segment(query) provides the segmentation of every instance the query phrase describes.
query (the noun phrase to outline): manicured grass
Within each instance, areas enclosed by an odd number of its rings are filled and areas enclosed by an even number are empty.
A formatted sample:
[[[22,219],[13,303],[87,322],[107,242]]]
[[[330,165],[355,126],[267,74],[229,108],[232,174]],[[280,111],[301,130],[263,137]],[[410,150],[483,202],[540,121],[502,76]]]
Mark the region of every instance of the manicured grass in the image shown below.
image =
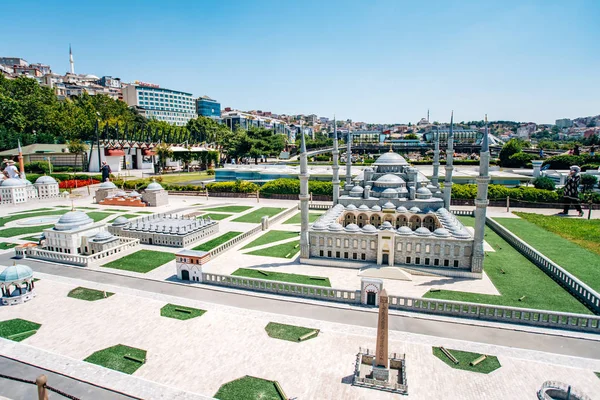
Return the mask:
[[[192,249],[193,250],[205,251],[209,251],[218,246],[228,241],[241,234],[243,232],[230,231],[197,246]]]
[[[600,219],[591,220],[575,218],[570,218],[555,216],[548,216],[529,213],[515,212],[516,215],[544,229],[571,241],[599,255],[600,255]]]
[[[284,224],[301,224],[301,213],[297,213],[292,217],[284,222]],[[310,212],[309,215],[309,223],[312,223],[316,221],[323,213],[314,212]]]
[[[433,347],[433,355],[443,361],[449,366],[453,368],[458,369],[486,374],[487,374],[501,367],[501,365],[496,357],[487,355],[487,358],[475,366],[470,366],[470,362],[475,360],[482,355],[481,354],[455,350],[445,348],[460,362],[458,364],[454,364],[442,351],[439,347]]]
[[[255,247],[262,245],[269,244],[287,239],[288,239],[300,236],[298,232],[287,231],[271,230],[261,236],[245,246],[241,249],[245,249]]]
[[[423,297],[430,298],[526,308],[590,314],[588,309],[550,278],[542,271],[495,233],[486,227],[485,234],[485,240],[494,248],[495,252],[487,252],[484,261],[484,270],[501,295],[492,295],[445,290],[441,290],[437,292],[427,292]],[[465,226],[473,226],[475,218],[469,217],[458,217]],[[522,301],[518,301],[522,296],[526,296]]]
[[[524,219],[508,218],[496,218],[494,219],[537,250],[580,279],[595,290],[600,291],[600,250],[600,241],[595,244],[598,248],[598,253],[589,250],[570,240],[543,228],[534,223]],[[565,223],[578,221],[557,221],[562,223],[556,225],[563,227],[566,233],[571,225]],[[579,242],[584,242],[588,236],[585,236],[579,239]],[[600,224],[598,224],[598,238],[600,240]],[[591,225],[587,231],[591,234],[593,229]],[[576,230],[577,233],[586,234],[581,230]],[[551,217],[549,218],[562,219],[559,217]]]
[[[121,216],[126,218],[128,219],[132,219],[141,217],[140,215],[130,214],[124,214],[116,216],[107,222],[109,222],[109,223],[113,221],[117,218]]]
[[[283,324],[271,322],[269,322],[265,329],[267,333],[270,337],[294,342],[300,342],[300,337],[315,331],[315,329],[297,326]],[[310,337],[311,339],[317,337],[318,333]]]
[[[305,275],[286,273],[243,268],[239,268],[230,275],[241,276],[252,278],[278,281],[326,287],[332,287],[329,278],[325,277],[313,277]]]
[[[35,210],[35,212],[48,211],[53,210],[53,208],[39,208]],[[28,211],[24,212],[20,211],[21,212],[15,212],[9,213],[10,215],[19,214],[24,214],[28,213]]]
[[[223,400],[285,400],[280,395],[275,386],[274,382],[259,378],[248,376],[229,382],[221,386],[218,391],[214,396],[216,399]]]
[[[7,228],[0,230],[0,237],[13,237],[22,235],[27,234],[34,234],[38,233],[41,234],[41,231],[45,229],[54,227],[54,225],[42,225],[40,226],[19,227]]]
[[[33,212],[27,213],[20,213],[15,215],[0,217],[0,227],[4,226],[6,223],[18,220],[23,219],[41,216],[62,215],[68,212],[67,210],[56,210],[54,211]]]
[[[291,242],[285,243],[249,252],[244,254],[274,257],[291,259],[300,251],[299,246],[299,241],[293,241]]]
[[[25,240],[34,242],[38,243],[41,235],[36,235],[38,236],[32,236],[21,238],[21,240]]]
[[[78,209],[89,210],[96,210],[99,208],[95,207],[77,207]]]
[[[88,212],[87,214],[90,218],[94,220],[94,222],[98,222],[104,219],[114,215],[113,213],[105,212]]]
[[[186,184],[192,181],[213,179],[215,175],[209,175],[205,170],[201,172],[185,172],[161,175],[161,183],[178,184]]]
[[[250,206],[237,206],[233,205],[231,206],[224,206],[208,208],[206,209],[202,209],[202,211],[227,212],[225,213],[240,213],[252,208],[254,207]]]
[[[145,361],[147,352],[142,349],[138,349],[120,344],[115,346],[98,351],[87,357],[84,361],[122,372],[128,374],[133,374],[138,368],[142,366]],[[140,361],[125,358],[126,355]]]
[[[208,217],[209,217],[214,220],[222,220],[226,218],[230,217],[234,214],[215,213],[207,213],[209,214],[204,214],[200,216],[205,218]]]
[[[161,316],[171,318],[182,320],[187,320],[193,318],[198,317],[204,314],[207,310],[204,310],[188,307],[181,306],[173,304],[168,304],[161,308]]]
[[[19,342],[35,334],[41,326],[41,324],[21,319],[10,319],[12,320],[0,321],[0,337]]]
[[[78,287],[68,292],[68,297],[89,301],[94,301],[104,299],[104,292],[99,290],[85,288],[83,287]],[[114,295],[114,293],[106,292],[107,297]]]
[[[18,246],[19,245],[15,243],[1,242],[0,243],[0,250],[6,250],[14,248],[16,246]]]
[[[175,255],[172,253],[148,250],[141,250],[101,266],[103,267],[136,272],[142,273],[146,273],[158,267],[175,259]]]
[[[264,216],[272,217],[272,216],[276,215],[285,210],[285,208],[265,207],[261,208],[236,218],[233,222],[257,223],[261,223],[261,218]]]
[[[136,214],[154,214],[154,212],[146,211],[136,211]]]

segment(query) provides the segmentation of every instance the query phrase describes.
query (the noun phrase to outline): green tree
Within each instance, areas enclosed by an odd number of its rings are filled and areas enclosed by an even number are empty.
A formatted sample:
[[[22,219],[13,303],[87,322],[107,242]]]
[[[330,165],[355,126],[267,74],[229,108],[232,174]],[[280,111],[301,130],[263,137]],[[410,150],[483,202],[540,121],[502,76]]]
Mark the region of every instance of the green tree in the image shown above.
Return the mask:
[[[84,171],[84,167],[83,163],[84,159],[84,155],[88,148],[88,146],[80,140],[78,139],[73,139],[68,143],[68,148],[69,152],[76,155],[76,159],[75,163],[77,167],[77,160],[81,155],[81,167]]]
[[[511,156],[522,151],[522,146],[520,141],[516,139],[511,139],[507,142],[506,142],[499,153],[500,165],[507,167],[512,165],[509,160]]]
[[[544,176],[541,176],[534,179],[533,184],[536,189],[553,190],[555,189],[555,184],[553,180],[549,178]]]
[[[586,192],[592,189],[594,185],[598,182],[598,178],[594,175],[588,174],[582,174],[581,177],[581,183],[583,186],[583,191]]]
[[[173,152],[169,144],[162,143],[154,147],[154,150],[156,154],[159,158],[159,166],[161,170],[163,170],[166,164],[166,160],[169,158],[173,157]]]
[[[417,134],[411,133],[406,135],[405,134],[404,139],[409,140],[416,140],[420,138],[416,135]]]

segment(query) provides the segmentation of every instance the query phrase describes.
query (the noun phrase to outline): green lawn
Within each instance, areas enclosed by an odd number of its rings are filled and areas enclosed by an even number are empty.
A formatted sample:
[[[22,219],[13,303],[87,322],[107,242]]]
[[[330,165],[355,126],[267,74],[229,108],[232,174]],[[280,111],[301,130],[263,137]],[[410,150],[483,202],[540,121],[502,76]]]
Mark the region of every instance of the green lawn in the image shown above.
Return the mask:
[[[99,208],[95,207],[77,207],[78,209],[91,210],[96,210]]]
[[[146,273],[175,259],[175,255],[172,253],[148,250],[141,250],[101,266],[103,267],[136,272],[142,273]]]
[[[0,337],[18,342],[19,342],[35,334],[42,325],[37,323],[21,319],[10,319],[12,320],[0,321]]]
[[[40,233],[45,229],[54,227],[54,225],[42,225],[40,226],[19,227],[7,228],[0,230],[0,237],[13,237],[22,235],[27,234],[33,234]]]
[[[193,248],[192,250],[207,251],[211,250],[216,247],[222,244],[227,242],[237,236],[243,232],[231,231],[212,239]]]
[[[6,250],[11,249],[19,245],[15,243],[1,242],[0,243],[0,250]]]
[[[454,364],[442,351],[439,347],[433,347],[433,355],[441,360],[451,367],[457,369],[487,374],[501,367],[501,365],[496,357],[487,355],[487,358],[475,366],[470,366],[470,363],[482,355],[481,354],[455,350],[445,348],[460,362],[458,364]]]
[[[21,238],[21,240],[24,240],[36,242],[36,243],[39,242],[40,236],[41,235],[36,235],[38,236],[32,236]]]
[[[319,277],[296,274],[277,272],[259,270],[255,269],[239,268],[230,275],[241,276],[252,278],[294,283],[309,285],[328,287],[332,287],[328,277]]]
[[[297,213],[292,217],[284,222],[284,224],[301,224],[301,213]],[[309,223],[312,223],[316,221],[323,213],[321,212],[310,212],[309,215]]]
[[[0,219],[0,227],[4,226],[6,223],[14,221],[21,219],[36,217],[41,216],[62,215],[68,212],[68,210],[57,210],[55,211],[32,212],[28,213],[21,213],[14,215],[2,217]]]
[[[49,211],[54,209],[52,208],[39,208],[34,211],[30,211],[33,212]],[[17,214],[26,214],[30,212],[28,211],[24,212],[20,211],[21,212],[16,212],[8,213],[12,215]]]
[[[233,222],[257,223],[261,223],[261,218],[264,216],[272,217],[272,216],[276,215],[285,210],[285,208],[265,207],[261,208],[236,218]]]
[[[312,332],[316,330],[317,332],[316,334],[311,336],[309,339],[316,338],[318,334],[318,330],[310,328],[303,327],[269,322],[265,329],[267,333],[270,337],[294,342],[299,342],[301,337]]]
[[[161,316],[171,318],[182,320],[187,320],[193,318],[198,317],[204,314],[207,310],[204,310],[172,304],[168,304],[161,308],[160,312]]]
[[[106,218],[114,215],[113,213],[105,212],[88,212],[87,214],[90,218],[94,220],[94,222],[98,222]]]
[[[284,400],[277,390],[274,382],[259,378],[248,376],[229,382],[221,386],[218,391],[214,396],[216,399],[223,400]]]
[[[116,216],[107,222],[109,222],[109,223],[113,221],[117,218],[122,216],[128,219],[132,219],[141,217],[140,215],[130,214],[123,214],[121,215]]]
[[[490,229],[486,226],[485,235],[485,240],[494,248],[495,252],[486,252],[483,268],[501,295],[500,296],[447,290],[441,290],[437,292],[427,292],[423,297],[430,298],[526,308],[591,314],[587,308],[550,278],[541,270]],[[458,217],[465,226],[473,226],[474,217]],[[523,301],[518,301],[522,296],[526,296]]]
[[[136,211],[136,214],[154,214],[154,212],[148,211]]]
[[[83,287],[78,287],[68,292],[68,297],[89,301],[94,301],[104,299],[104,292],[99,290],[85,288]],[[115,293],[106,292],[106,297],[111,297]]]
[[[87,357],[84,361],[128,374],[132,374],[145,363],[146,355],[147,354],[146,350],[139,349],[119,344],[115,346],[98,351]],[[126,356],[133,358],[133,359],[126,358]]]
[[[299,246],[299,241],[293,241],[285,243],[264,248],[246,253],[245,254],[274,257],[291,259],[300,251]]]
[[[179,184],[186,184],[192,181],[213,179],[215,175],[209,175],[205,170],[200,172],[181,172],[161,175],[160,178],[161,178],[160,183]]]
[[[216,207],[204,209],[201,211],[203,211],[225,212],[230,213],[240,213],[245,211],[254,207],[250,206],[222,206],[220,207]]]
[[[291,238],[300,237],[298,232],[287,231],[271,230],[256,239],[242,248],[242,249],[246,249],[262,245],[269,244]]]
[[[498,222],[537,250],[580,279],[596,291],[600,291],[600,253],[596,253],[589,250],[570,240],[543,228],[535,223],[524,219],[508,218],[493,218]],[[564,232],[568,232],[570,227],[570,222],[579,222],[575,220],[557,222],[564,222]],[[579,242],[585,241],[588,236],[584,236]],[[576,230],[577,233],[585,234],[583,231]],[[563,219],[559,217],[550,217],[548,218]],[[592,230],[591,224],[589,228],[590,234]],[[596,244],[600,249],[600,241]],[[600,233],[600,224],[598,224],[598,230]],[[532,220],[536,221],[537,217]]]
[[[207,213],[209,214],[204,214],[200,216],[205,218],[208,217],[209,217],[213,220],[222,220],[226,218],[230,217],[234,214],[216,213]]]

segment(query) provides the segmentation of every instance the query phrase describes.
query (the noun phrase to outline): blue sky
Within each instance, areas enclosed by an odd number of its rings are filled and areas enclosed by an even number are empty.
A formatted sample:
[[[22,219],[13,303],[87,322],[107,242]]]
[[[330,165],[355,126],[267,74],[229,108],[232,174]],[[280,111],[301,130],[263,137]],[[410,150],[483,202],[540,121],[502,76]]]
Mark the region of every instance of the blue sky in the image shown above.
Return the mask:
[[[2,5],[3,38],[0,42],[0,56],[21,56],[30,62],[48,63],[56,73],[68,71],[68,45],[73,45],[76,72],[120,77],[124,81],[140,80],[215,98],[225,107],[268,110],[278,113],[308,114],[382,123],[418,121],[430,109],[432,120],[447,121],[453,108],[457,121],[488,118],[549,123],[558,118],[600,114],[600,1],[401,1],[306,0],[302,1],[118,1],[89,2],[29,0],[26,7],[15,1]]]

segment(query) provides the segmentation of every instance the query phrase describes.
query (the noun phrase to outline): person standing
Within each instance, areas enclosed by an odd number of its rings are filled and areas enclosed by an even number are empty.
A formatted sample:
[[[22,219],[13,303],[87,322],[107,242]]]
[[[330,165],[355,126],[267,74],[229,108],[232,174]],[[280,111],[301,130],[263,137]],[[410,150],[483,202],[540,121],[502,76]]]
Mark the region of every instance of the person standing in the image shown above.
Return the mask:
[[[579,213],[579,217],[583,217],[583,212],[580,204],[578,191],[580,183],[580,172],[581,170],[579,166],[571,166],[568,178],[566,183],[564,187],[564,192],[563,199],[564,205],[563,212],[559,213],[559,215],[567,215],[571,204],[572,204]]]
[[[580,149],[578,144],[575,144],[574,148],[573,149],[573,155],[578,156],[580,155]]]
[[[595,154],[595,145],[592,145],[590,149],[590,155],[592,158]]]
[[[7,160],[6,162],[7,166],[4,170],[4,175],[8,178],[19,178],[19,170],[16,168],[15,163],[13,160]]]
[[[102,176],[102,182],[106,182],[109,178],[111,171],[111,170],[110,166],[105,162],[107,161],[103,161],[102,164],[101,170]]]

